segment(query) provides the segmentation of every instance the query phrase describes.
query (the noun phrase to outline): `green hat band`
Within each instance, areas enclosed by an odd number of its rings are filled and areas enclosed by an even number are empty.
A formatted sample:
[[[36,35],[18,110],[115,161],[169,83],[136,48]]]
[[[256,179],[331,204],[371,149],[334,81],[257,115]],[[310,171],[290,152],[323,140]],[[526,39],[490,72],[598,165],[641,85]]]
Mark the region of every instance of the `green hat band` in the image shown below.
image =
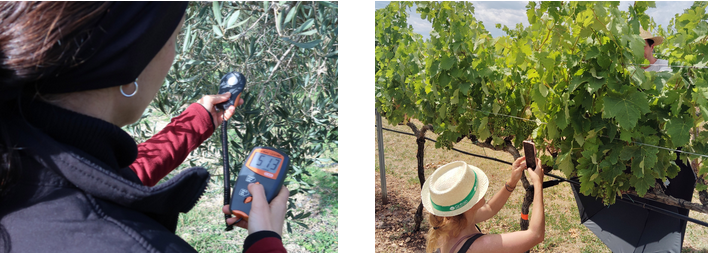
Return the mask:
[[[467,204],[473,197],[475,193],[477,184],[477,176],[475,171],[473,169],[473,172],[475,176],[475,181],[473,187],[470,192],[464,199],[457,203],[449,206],[442,206],[435,204],[431,197],[431,205],[432,203],[433,208],[437,210],[446,212],[456,210]]]

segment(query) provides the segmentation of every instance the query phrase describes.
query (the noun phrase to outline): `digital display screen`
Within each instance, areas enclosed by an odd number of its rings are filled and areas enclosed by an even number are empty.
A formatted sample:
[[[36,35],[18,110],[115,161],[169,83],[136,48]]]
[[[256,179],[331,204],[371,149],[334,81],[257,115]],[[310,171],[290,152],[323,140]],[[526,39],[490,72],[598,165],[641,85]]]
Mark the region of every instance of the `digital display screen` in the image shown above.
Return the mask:
[[[258,152],[256,152],[249,165],[251,167],[252,167],[272,173],[276,173],[279,165],[281,161],[281,159],[274,157]]]

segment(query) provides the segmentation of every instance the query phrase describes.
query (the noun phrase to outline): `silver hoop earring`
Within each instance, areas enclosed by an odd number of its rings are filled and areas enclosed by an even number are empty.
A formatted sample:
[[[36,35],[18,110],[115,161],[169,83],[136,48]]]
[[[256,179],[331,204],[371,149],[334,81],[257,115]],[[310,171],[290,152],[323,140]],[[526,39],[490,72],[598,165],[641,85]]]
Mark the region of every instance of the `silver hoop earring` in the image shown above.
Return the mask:
[[[121,92],[123,96],[127,97],[131,97],[135,95],[137,93],[138,89],[138,85],[137,81],[138,79],[136,78],[135,82],[134,80],[135,88],[135,89],[133,93],[131,94],[127,94],[123,91],[122,86],[121,84],[120,88],[120,92]]]

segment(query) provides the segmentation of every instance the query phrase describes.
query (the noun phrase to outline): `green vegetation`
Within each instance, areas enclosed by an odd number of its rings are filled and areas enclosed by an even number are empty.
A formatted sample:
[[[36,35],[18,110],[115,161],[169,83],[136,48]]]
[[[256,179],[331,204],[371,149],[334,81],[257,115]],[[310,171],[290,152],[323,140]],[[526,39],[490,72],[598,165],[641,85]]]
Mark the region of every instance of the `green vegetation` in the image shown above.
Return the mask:
[[[607,205],[613,203],[621,191],[635,191],[642,197],[653,187],[656,181],[674,177],[679,171],[673,160],[676,156],[669,150],[679,148],[699,154],[708,154],[708,132],[703,131],[703,124],[708,118],[708,72],[706,68],[673,68],[673,72],[646,72],[640,67],[648,62],[644,57],[644,40],[639,36],[640,27],[666,37],[665,43],[657,47],[656,57],[670,60],[671,65],[704,67],[708,65],[707,2],[696,2],[682,14],[675,16],[668,28],[657,27],[645,11],[654,6],[653,2],[635,2],[628,11],[619,11],[619,2],[530,2],[527,6],[528,28],[518,24],[515,28],[502,27],[507,36],[492,38],[482,23],[476,20],[472,2],[415,2],[417,12],[433,25],[429,40],[424,40],[406,23],[407,9],[413,7],[414,2],[393,2],[385,8],[376,11],[376,107],[391,124],[397,124],[414,119],[431,126],[439,137],[435,147],[449,147],[465,138],[501,149],[520,149],[522,140],[533,139],[541,153],[544,164],[562,172],[567,177],[579,177],[582,193],[602,198]],[[705,192],[708,164],[699,162],[697,190]],[[495,115],[514,116],[500,121]],[[683,159],[702,159],[684,154]],[[534,123],[532,130],[526,122]]]

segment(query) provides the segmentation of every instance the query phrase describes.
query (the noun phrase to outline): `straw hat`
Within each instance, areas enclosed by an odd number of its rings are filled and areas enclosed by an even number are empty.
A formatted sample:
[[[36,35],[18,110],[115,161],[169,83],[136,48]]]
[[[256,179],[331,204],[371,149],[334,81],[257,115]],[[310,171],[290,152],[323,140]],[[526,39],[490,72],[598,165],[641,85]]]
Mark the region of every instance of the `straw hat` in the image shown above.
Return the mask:
[[[663,43],[664,38],[660,36],[654,36],[649,32],[645,30],[640,27],[640,36],[644,39],[650,39],[654,41],[654,44],[652,45],[658,45]]]
[[[486,193],[489,183],[487,176],[483,171],[476,167],[461,161],[457,161],[445,165],[437,169],[424,184],[421,193],[422,202],[427,211],[437,216],[448,217],[457,215],[465,212],[475,205]]]

